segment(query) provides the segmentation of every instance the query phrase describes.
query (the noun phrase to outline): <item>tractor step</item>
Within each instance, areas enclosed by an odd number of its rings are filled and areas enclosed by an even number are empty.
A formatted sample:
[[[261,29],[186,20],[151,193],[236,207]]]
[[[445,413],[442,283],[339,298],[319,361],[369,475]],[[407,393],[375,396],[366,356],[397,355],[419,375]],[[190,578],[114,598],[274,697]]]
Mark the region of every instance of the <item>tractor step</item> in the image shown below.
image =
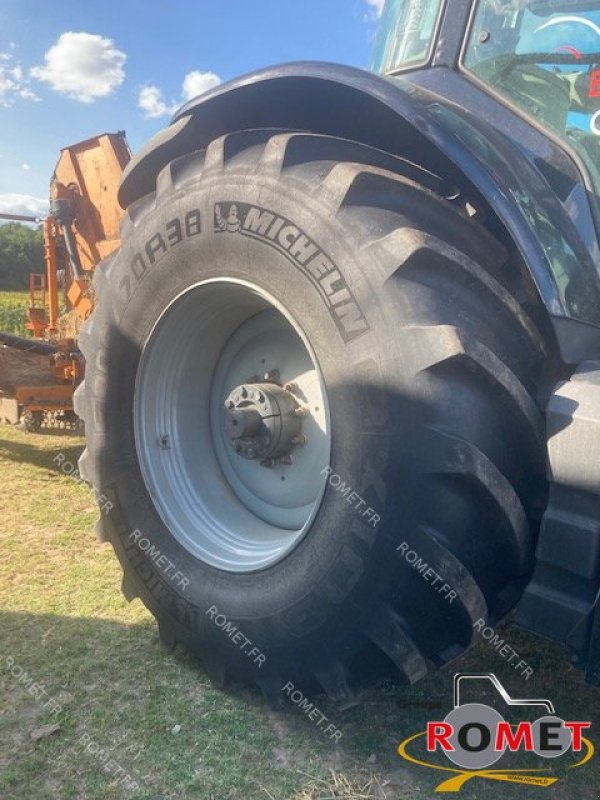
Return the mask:
[[[557,386],[547,406],[549,503],[542,521],[536,554],[536,566],[531,580],[517,608],[515,622],[523,628],[564,644],[573,650],[580,665],[585,667],[588,683],[600,684],[600,362],[584,362],[570,380]]]

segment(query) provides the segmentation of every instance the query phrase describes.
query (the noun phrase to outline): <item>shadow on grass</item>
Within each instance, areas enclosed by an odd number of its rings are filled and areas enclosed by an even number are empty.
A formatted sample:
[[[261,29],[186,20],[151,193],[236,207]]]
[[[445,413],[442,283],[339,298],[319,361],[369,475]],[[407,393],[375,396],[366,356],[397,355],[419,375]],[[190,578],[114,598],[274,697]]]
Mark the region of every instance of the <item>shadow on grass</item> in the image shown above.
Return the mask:
[[[399,742],[424,729],[429,720],[443,719],[452,706],[452,678],[455,672],[495,672],[512,696],[550,697],[563,719],[592,719],[591,739],[600,721],[600,692],[584,684],[580,672],[570,669],[561,650],[505,626],[498,630],[520,648],[536,669],[532,681],[524,681],[484,642],[440,672],[432,673],[414,687],[385,685],[365,691],[358,706],[344,710],[320,695],[308,698],[344,733],[339,745],[332,741],[296,706],[290,703],[282,712],[269,712],[257,692],[234,684],[226,694],[212,687],[201,667],[184,652],[166,653],[160,646],[153,621],[129,625],[114,620],[4,612],[0,616],[1,645],[0,676],[3,712],[0,724],[4,754],[0,759],[10,766],[0,783],[9,798],[28,800],[37,775],[47,771],[60,786],[59,796],[38,792],[35,800],[53,796],[97,798],[114,796],[100,781],[107,780],[100,763],[80,746],[83,733],[106,749],[146,787],[138,797],[157,799],[170,797],[165,787],[183,787],[178,797],[257,798],[267,796],[258,788],[264,786],[278,800],[289,797],[316,771],[370,769],[389,787],[388,800],[433,796],[436,786],[450,774],[407,764],[395,753]],[[563,800],[597,798],[591,787],[600,785],[597,757],[586,768],[563,774],[552,793]],[[57,717],[43,711],[20,681],[21,669],[63,706]],[[500,797],[497,781],[474,779],[460,793],[466,800],[483,800]],[[36,744],[29,739],[32,731],[55,720],[61,729]],[[511,800],[535,789],[503,782],[501,796]],[[7,665],[7,656],[18,668],[16,677]],[[542,768],[548,765],[529,760],[528,768]],[[127,747],[133,743],[137,754],[133,759]]]
[[[56,444],[49,445],[45,440],[43,448],[39,445],[43,435],[45,438],[49,434],[28,434],[27,442],[17,441],[2,435],[2,426],[0,426],[0,456],[8,461],[33,465],[37,467],[50,470],[60,474],[65,474],[59,463],[53,461],[59,453],[65,456],[64,461],[68,461],[76,466],[79,457],[83,451],[85,444],[83,438],[80,439],[81,443],[76,445],[71,444],[74,438],[71,434],[68,445],[65,441],[64,432],[61,432],[55,436]]]

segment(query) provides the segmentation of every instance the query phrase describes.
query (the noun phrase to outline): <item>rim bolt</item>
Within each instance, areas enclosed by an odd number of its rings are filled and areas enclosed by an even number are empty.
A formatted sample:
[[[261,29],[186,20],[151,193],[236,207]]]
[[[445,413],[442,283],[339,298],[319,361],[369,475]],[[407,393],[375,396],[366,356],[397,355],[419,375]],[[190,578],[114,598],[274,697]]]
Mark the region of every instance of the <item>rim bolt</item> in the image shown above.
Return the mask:
[[[264,381],[278,384],[280,381],[280,375],[279,370],[273,369],[265,373],[263,377]]]
[[[285,391],[287,391],[291,393],[297,393],[299,389],[298,385],[293,382],[289,382],[291,383],[286,383],[283,387]]]
[[[299,407],[293,411],[293,415],[297,417],[304,417],[308,416],[310,412],[308,407],[306,406],[303,406]]]
[[[283,465],[292,465],[293,461],[292,457],[290,454],[286,454],[278,459],[279,463]]]
[[[273,468],[275,464],[275,460],[271,458],[263,459],[260,463],[261,466],[271,469]]]
[[[305,445],[307,441],[307,437],[303,434],[298,434],[300,435],[295,436],[291,439],[291,443],[294,445],[301,446]]]

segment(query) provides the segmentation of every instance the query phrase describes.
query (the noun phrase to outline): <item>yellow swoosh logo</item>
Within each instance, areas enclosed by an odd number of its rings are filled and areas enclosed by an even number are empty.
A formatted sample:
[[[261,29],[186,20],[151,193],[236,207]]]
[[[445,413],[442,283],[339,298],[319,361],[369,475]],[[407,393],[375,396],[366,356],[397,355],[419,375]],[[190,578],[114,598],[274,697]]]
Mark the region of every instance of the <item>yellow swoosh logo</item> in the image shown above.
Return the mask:
[[[398,747],[398,754],[407,761],[413,764],[437,770],[454,773],[453,777],[446,779],[436,787],[436,792],[458,792],[466,782],[474,778],[493,780],[549,787],[560,779],[559,778],[529,774],[547,772],[548,769],[485,770],[464,770],[432,764],[415,758],[408,753],[407,748],[412,742],[427,735],[425,730],[412,736],[403,741]],[[593,757],[595,750],[593,743],[588,738],[582,737],[582,741],[586,748],[585,756],[575,764],[571,765],[568,769],[573,769],[584,765]]]

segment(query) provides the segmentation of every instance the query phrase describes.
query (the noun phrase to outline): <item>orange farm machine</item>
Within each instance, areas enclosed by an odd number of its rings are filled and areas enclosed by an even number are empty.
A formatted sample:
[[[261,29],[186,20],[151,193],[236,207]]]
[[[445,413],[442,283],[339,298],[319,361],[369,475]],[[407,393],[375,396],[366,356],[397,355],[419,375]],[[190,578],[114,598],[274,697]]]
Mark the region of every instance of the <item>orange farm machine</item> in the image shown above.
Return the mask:
[[[15,214],[0,214],[2,220],[43,223],[45,270],[29,275],[30,302],[25,327],[32,333],[27,338],[0,332],[0,418],[13,423],[22,420],[28,429],[36,430],[43,425],[77,426],[78,421],[73,409],[73,392],[84,376],[85,363],[78,346],[79,328],[94,310],[94,294],[91,280],[95,266],[120,246],[119,225],[122,212],[117,201],[117,192],[122,173],[131,156],[124,132],[103,134],[62,149],[50,185],[50,213],[45,219]]]

